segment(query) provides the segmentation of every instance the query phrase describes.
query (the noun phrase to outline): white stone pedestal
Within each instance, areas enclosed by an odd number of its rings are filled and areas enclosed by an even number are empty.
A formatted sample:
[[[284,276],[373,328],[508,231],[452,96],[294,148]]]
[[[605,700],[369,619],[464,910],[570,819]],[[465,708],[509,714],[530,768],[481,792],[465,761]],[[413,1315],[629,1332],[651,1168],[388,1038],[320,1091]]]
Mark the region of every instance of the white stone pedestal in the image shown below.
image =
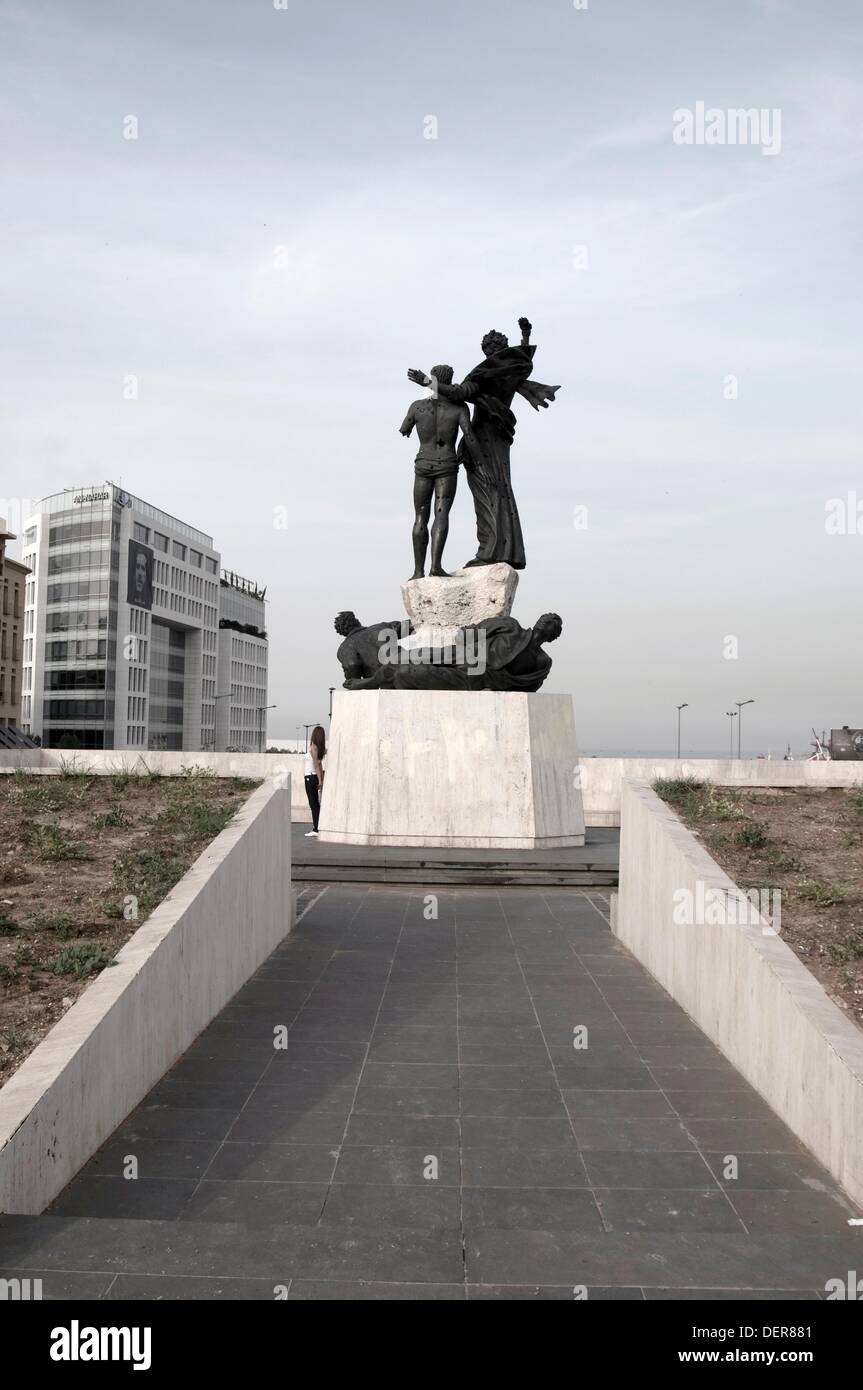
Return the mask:
[[[569,848],[584,845],[584,820],[579,782],[572,697],[541,693],[376,690],[339,692],[335,694],[320,823],[320,840],[361,845],[495,849]]]

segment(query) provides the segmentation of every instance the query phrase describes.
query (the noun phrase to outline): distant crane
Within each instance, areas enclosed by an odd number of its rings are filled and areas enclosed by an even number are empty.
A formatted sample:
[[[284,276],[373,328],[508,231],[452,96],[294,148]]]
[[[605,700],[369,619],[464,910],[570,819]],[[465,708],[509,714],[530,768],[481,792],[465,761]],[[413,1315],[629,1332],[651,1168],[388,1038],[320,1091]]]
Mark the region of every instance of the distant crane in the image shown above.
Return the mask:
[[[807,761],[827,761],[831,760],[831,753],[826,737],[826,731],[822,730],[820,738],[813,726],[812,730],[813,738],[813,747],[815,751],[810,755]]]

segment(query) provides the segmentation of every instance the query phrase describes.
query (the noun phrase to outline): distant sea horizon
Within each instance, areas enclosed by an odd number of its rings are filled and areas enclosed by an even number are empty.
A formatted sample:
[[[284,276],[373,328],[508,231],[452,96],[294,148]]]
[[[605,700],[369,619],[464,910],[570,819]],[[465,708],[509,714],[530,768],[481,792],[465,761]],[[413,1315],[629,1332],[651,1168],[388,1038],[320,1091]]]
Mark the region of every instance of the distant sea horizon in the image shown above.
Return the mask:
[[[677,758],[676,749],[652,749],[616,747],[589,747],[579,747],[579,756],[583,758],[599,757],[614,758],[655,758],[660,759]],[[680,755],[682,760],[721,759],[737,758],[736,750],[733,756],[727,748],[721,749],[694,750],[683,748]],[[271,738],[267,742],[267,748],[285,748],[291,751],[305,752],[304,740]],[[783,760],[785,748],[779,751],[772,749],[765,751],[744,749],[742,755],[743,759],[760,759]],[[793,752],[794,759],[800,761],[808,758],[812,750],[808,748],[805,752]]]

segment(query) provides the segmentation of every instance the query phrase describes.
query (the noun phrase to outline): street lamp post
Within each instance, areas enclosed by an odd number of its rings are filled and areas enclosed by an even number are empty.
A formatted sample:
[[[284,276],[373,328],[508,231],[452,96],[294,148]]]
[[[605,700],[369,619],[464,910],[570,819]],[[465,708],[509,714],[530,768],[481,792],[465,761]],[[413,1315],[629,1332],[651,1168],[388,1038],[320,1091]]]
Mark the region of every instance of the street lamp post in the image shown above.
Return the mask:
[[[305,752],[308,753],[309,741],[309,730],[315,727],[315,721],[304,724],[305,736]]]
[[[733,759],[734,751],[734,744],[733,735],[734,729],[733,722],[733,718],[738,717],[738,711],[727,711],[726,713],[729,718],[730,738],[730,758]]]
[[[263,739],[263,725],[264,723],[262,715],[265,710],[278,707],[275,703],[270,705],[256,707],[256,712],[258,727],[256,731],[257,735],[258,749],[259,753],[265,751],[262,747]]]
[[[681,755],[681,713],[682,709],[688,707],[688,702],[684,702],[677,706],[677,758],[680,759]]]
[[[336,687],[329,687],[329,718],[331,721],[332,715],[332,711],[333,695]]]
[[[736,702],[738,714],[738,760],[741,760],[741,738],[742,720],[741,711],[743,706],[754,703],[754,699],[750,699],[745,701]]]
[[[220,693],[215,694],[211,697],[214,702],[224,699],[231,699],[232,691]],[[212,739],[213,746],[213,750],[216,751],[216,732],[214,727],[213,740]]]

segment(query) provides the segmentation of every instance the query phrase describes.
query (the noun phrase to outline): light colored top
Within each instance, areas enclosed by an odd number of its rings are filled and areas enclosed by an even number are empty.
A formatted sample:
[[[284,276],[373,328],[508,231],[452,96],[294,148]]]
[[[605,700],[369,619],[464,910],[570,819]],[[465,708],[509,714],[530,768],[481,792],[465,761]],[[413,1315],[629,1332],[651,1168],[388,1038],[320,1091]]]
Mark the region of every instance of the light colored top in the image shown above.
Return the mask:
[[[309,776],[315,775],[315,770],[311,752],[306,752],[305,757],[304,776],[308,777]]]

